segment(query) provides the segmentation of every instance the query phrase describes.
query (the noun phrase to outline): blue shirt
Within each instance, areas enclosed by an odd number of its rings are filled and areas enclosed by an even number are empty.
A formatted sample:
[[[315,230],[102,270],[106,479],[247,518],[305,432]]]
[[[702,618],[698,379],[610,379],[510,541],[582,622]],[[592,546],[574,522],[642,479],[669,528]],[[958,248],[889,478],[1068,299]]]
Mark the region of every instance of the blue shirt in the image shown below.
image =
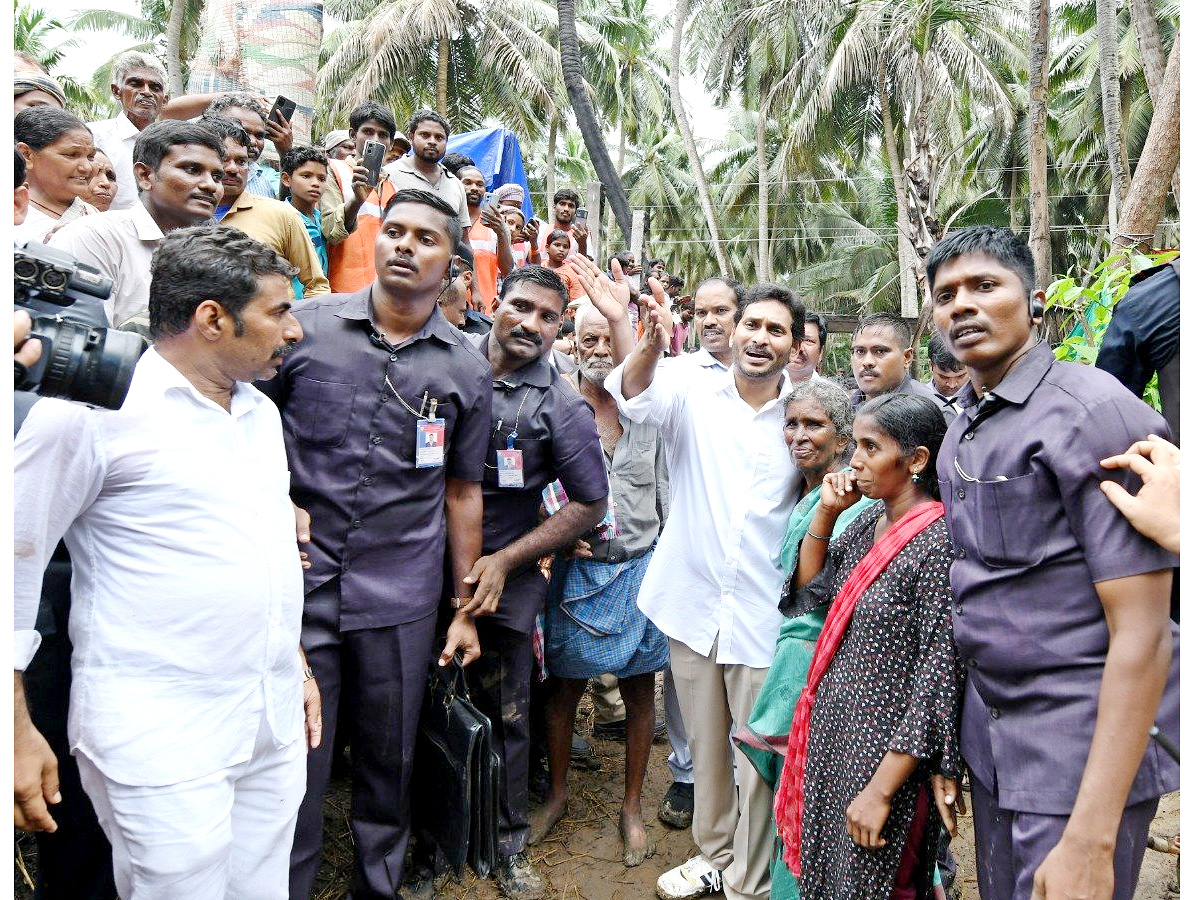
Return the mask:
[[[258,162],[251,163],[245,189],[251,193],[278,200],[280,183],[280,173],[273,169]]]

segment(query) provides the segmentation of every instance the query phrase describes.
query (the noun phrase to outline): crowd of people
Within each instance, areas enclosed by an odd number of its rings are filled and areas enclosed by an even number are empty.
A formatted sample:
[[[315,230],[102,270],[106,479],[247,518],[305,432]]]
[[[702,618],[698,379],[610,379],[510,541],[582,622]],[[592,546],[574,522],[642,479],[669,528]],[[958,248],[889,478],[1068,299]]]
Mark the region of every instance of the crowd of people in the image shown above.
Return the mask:
[[[914,378],[920,346],[910,321],[887,312],[862,316],[850,340],[851,391],[821,373],[830,332],[819,302],[774,283],[743,284],[711,273],[668,273],[665,260],[599,252],[573,189],[558,190],[545,222],[525,215],[522,185],[494,185],[471,159],[446,152],[453,125],[435,110],[415,110],[403,124],[379,101],[361,103],[319,146],[303,146],[265,98],[244,92],[168,98],[161,64],[136,51],[118,59],[111,87],[122,113],[90,124],[68,112],[62,88],[31,59],[16,58],[14,136],[16,240],[55,246],[113,281],[103,315],[149,341],[119,411],[47,398],[32,404],[15,438],[15,825],[39,833],[38,897],[143,900],[311,898],[322,860],[325,789],[348,755],[354,900],[428,896],[440,864],[411,789],[424,778],[413,759],[432,667],[460,666],[499,757],[497,886],[511,900],[541,900],[549,889],[528,848],[552,836],[572,802],[568,770],[588,746],[574,730],[585,691],[606,714],[596,732],[625,740],[625,779],[618,826],[624,865],[643,865],[651,849],[641,800],[656,733],[655,682],[661,672],[672,784],[657,808],[668,827],[690,828],[697,852],[657,879],[662,900],[723,892],[727,900],[898,900],[948,896],[957,870],[948,842],[968,790],[974,813],[979,894],[985,900],[1132,897],[1159,796],[1179,788],[1179,761],[1149,737],[1151,727],[1179,742],[1179,645],[1171,594],[1179,547],[1177,393],[1171,425],[1106,371],[1058,361],[1040,333],[1046,300],[1027,247],[1010,229],[978,226],[948,233],[925,260],[932,319],[928,384]],[[17,362],[32,365],[41,349],[16,313]]]

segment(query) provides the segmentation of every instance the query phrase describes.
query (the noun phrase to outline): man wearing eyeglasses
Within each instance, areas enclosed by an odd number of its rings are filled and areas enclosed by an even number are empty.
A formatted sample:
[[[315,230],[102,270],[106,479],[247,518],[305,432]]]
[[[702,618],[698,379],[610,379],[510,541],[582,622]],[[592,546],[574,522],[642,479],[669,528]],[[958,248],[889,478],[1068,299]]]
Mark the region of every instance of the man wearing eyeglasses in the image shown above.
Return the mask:
[[[1108,375],[1088,366],[1058,362],[1038,333],[1046,295],[1033,284],[1033,262],[1028,247],[1006,228],[978,227],[953,233],[933,248],[926,265],[937,331],[969,372],[970,386],[957,397],[964,410],[948,428],[937,462],[941,491],[956,557],[951,573],[955,637],[969,674],[961,727],[961,746],[971,777],[981,899],[1132,898],[1149,828],[1161,794],[1179,789],[1179,766],[1147,736],[1152,723],[1174,741],[1179,734],[1178,629],[1168,618],[1171,571],[1177,558],[1138,534],[1099,490],[1103,477],[1137,490],[1129,473],[1103,471],[1098,463],[1150,434],[1167,435],[1165,421]],[[935,798],[946,814],[956,788],[935,783]]]

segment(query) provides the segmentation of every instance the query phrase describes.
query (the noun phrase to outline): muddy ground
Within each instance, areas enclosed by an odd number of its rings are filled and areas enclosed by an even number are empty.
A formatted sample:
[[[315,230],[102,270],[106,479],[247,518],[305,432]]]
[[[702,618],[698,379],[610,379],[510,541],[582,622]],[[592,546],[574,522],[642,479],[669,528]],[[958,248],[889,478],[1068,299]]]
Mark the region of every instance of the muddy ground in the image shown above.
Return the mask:
[[[631,869],[622,865],[617,823],[623,787],[624,746],[619,742],[591,739],[601,767],[596,771],[570,771],[571,804],[567,815],[546,841],[530,850],[533,860],[553,888],[548,900],[617,900],[623,898],[654,900],[656,879],[663,871],[682,862],[694,853],[689,830],[681,831],[664,826],[656,817],[657,806],[671,781],[665,760],[669,749],[665,743],[654,743],[644,793],[644,816],[655,851],[642,865]],[[332,783],[327,800],[325,861],[312,900],[342,900],[349,884],[352,845],[348,827],[349,779],[343,776]],[[1176,857],[1147,850],[1136,900],[1160,900],[1168,895]],[[439,881],[439,897],[445,900],[497,900],[501,897],[493,881],[478,879],[467,869],[459,880],[448,876]],[[963,900],[978,900],[975,876],[972,821],[968,811],[952,849],[959,863]],[[1163,798],[1151,833],[1169,837],[1179,831],[1179,793]],[[21,837],[17,849],[20,861],[31,874],[36,871],[36,853],[29,838]],[[15,873],[15,897],[33,897],[18,864]]]

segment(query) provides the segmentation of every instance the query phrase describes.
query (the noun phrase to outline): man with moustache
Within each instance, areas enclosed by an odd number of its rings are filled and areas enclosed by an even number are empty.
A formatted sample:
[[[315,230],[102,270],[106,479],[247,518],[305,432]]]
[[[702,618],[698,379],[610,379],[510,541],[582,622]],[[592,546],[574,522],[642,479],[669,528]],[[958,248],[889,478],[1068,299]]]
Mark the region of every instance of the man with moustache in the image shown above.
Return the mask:
[[[306,573],[302,640],[325,699],[329,734],[333,734],[342,710],[354,750],[350,824],[355,843],[353,895],[360,900],[394,900],[401,881],[409,831],[409,787],[413,752],[443,589],[443,558],[452,577],[450,625],[438,661],[443,666],[460,650],[467,665],[479,656],[473,616],[482,610],[463,580],[480,554],[482,517],[481,482],[490,421],[492,372],[466,336],[448,323],[436,304],[461,233],[455,211],[427,192],[401,190],[387,203],[375,249],[376,281],[354,294],[338,294],[302,302],[295,311],[307,334],[273,380],[262,386],[281,408],[295,503],[311,515],[310,569]],[[308,900],[321,862],[322,804],[334,753],[331,740],[309,756],[308,781],[292,844],[291,899]]]
[[[16,685],[38,645],[32,630],[44,568],[61,537],[72,554],[70,745],[85,789],[112,847],[113,874],[119,896],[206,900],[216,897],[279,900],[286,896],[287,849],[304,787],[305,751],[321,741],[320,697],[301,651],[302,567],[279,414],[249,381],[274,374],[287,348],[304,335],[291,310],[291,268],[271,250],[233,229],[210,225],[176,230],[165,236],[154,257],[149,305],[154,346],[140,357],[123,407],[115,411],[50,399],[35,403],[14,442]]]
[[[449,122],[435,110],[423,109],[413,113],[408,124],[407,137],[413,152],[385,166],[382,171],[396,189],[409,188],[432,192],[457,211],[463,239],[468,241],[472,220],[463,184],[448,171],[441,161],[445,153],[451,130]]]
[[[490,364],[492,381],[491,442],[483,472],[483,553],[465,581],[475,588],[475,599],[488,614],[477,619],[482,656],[468,671],[472,699],[492,721],[492,743],[504,766],[500,790],[500,863],[494,875],[503,894],[516,900],[536,900],[545,894],[545,884],[525,852],[530,834],[528,808],[529,706],[532,665],[531,637],[537,613],[543,608],[548,585],[536,562],[592,530],[605,517],[608,487],[604,457],[591,408],[550,365],[547,359],[558,332],[569,294],[559,275],[541,266],[525,266],[505,278],[491,332],[473,339]],[[554,514],[542,520],[543,489],[558,480],[568,501]]]
[[[263,164],[260,160],[267,139],[271,140],[280,158],[292,149],[293,137],[290,124],[274,120],[268,121],[268,112],[260,101],[249,93],[240,92],[220,95],[207,108],[206,113],[232,119],[245,129],[250,139],[249,149],[249,168],[246,180],[245,190],[252,194],[278,200],[281,175],[279,171]]]
[[[134,149],[139,136],[146,128],[157,121],[168,100],[167,89],[167,75],[161,64],[153,56],[137,51],[129,51],[120,55],[114,64],[110,91],[121,106],[121,111],[116,117],[89,124],[96,147],[107,155],[112,162],[117,176],[118,190],[110,210],[130,209],[137,203],[139,186],[134,171]]]
[[[625,286],[599,277],[599,269],[594,269],[595,282],[606,293],[589,292],[605,312],[592,303],[584,303],[576,313],[574,339],[581,366],[570,379],[593,410],[604,451],[618,533],[578,541],[572,559],[555,564],[546,616],[546,666],[555,679],[548,706],[551,789],[545,805],[534,818],[534,843],[548,834],[567,811],[567,774],[576,709],[591,677],[614,673],[625,708],[626,777],[619,825],[625,866],[639,865],[648,853],[648,842],[641,814],[641,793],[655,726],[654,673],[669,664],[667,639],[636,607],[638,590],[667,513],[665,454],[661,436],[652,425],[634,423],[619,413],[615,400],[603,387],[604,380],[635,343],[624,309]]]
[[[234,119],[206,113],[199,122],[222,137],[225,145],[225,156],[222,181],[223,196],[215,211],[217,221],[238,229],[271,247],[297,269],[298,289],[305,298],[328,293],[330,289],[319,258],[298,212],[288,203],[254,194],[245,189],[252,139]]]
[[[692,326],[698,333],[700,348],[693,353],[685,354],[683,358],[701,368],[727,372],[732,362],[733,353],[729,341],[735,327],[735,317],[739,302],[744,294],[740,283],[721,276],[715,276],[702,281],[697,287],[693,297],[694,311]]]
[[[906,393],[935,399],[930,387],[911,378],[907,370],[913,358],[912,332],[907,322],[893,313],[879,312],[861,318],[851,340],[851,367],[858,388],[851,395],[852,406],[856,408],[867,400],[889,393]]]
[[[640,589],[637,606],[670,638],[671,667],[692,755],[696,786],[692,833],[701,854],[659,877],[658,896],[670,900],[723,890],[728,898],[767,900],[772,846],[771,790],[739,751],[734,783],[735,755],[728,741],[731,727],[745,724],[770,666],[782,618],[776,606],[786,575],[773,561],[799,493],[800,478],[780,437],[784,412],[782,399],[792,387],[784,369],[803,334],[805,307],[787,288],[764,283],[745,290],[734,312],[730,371],[705,371],[693,366],[657,364],[669,341],[670,316],[661,287],[654,284],[650,327],[629,357],[604,382],[621,412],[633,422],[650,423],[662,431],[668,454],[672,511]]]
[[[932,248],[926,264],[935,327],[970,375],[959,397],[964,409],[948,428],[937,464],[948,529],[957,557],[951,570],[954,636],[969,673],[961,723],[961,749],[970,773],[981,900],[1110,900],[1131,900],[1159,795],[1179,789],[1179,764],[1147,736],[1152,723],[1175,743],[1179,734],[1179,627],[1169,620],[1172,569],[1178,558],[1139,534],[1107,500],[1101,486],[1110,477],[1136,491],[1135,475],[1101,469],[1100,460],[1121,454],[1148,435],[1167,436],[1166,421],[1109,375],[1090,366],[1058,361],[1038,333],[1045,304],[1028,246],[1011,230],[981,225],[951,233]],[[955,785],[935,785],[935,801],[949,808]]]
[[[807,310],[805,318],[805,334],[787,369],[790,378],[794,384],[810,380],[815,381],[824,379],[819,373],[820,365],[824,357],[828,331],[824,317],[815,311]]]

